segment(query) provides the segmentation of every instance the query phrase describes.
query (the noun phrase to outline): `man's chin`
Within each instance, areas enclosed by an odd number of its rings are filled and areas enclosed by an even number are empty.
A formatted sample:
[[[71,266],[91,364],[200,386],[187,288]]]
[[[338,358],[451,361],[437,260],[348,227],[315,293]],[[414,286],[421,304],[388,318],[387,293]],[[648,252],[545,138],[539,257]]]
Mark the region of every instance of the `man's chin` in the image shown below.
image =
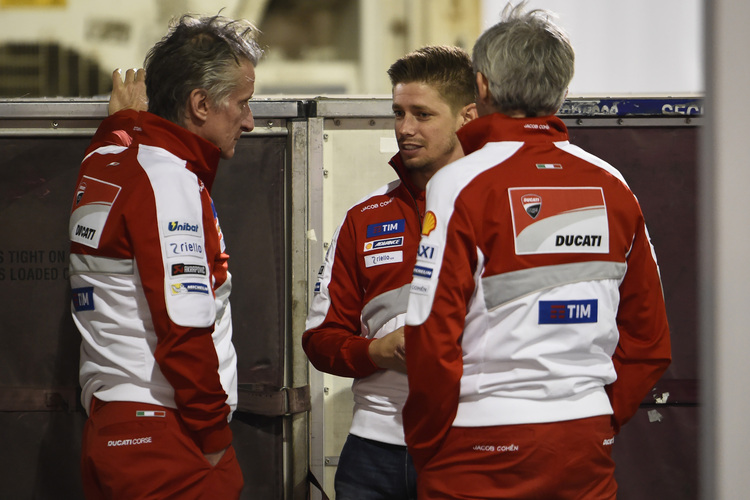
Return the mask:
[[[401,159],[403,164],[407,169],[412,170],[418,170],[424,168],[426,163],[424,159],[416,157],[405,157],[406,155],[401,154]]]

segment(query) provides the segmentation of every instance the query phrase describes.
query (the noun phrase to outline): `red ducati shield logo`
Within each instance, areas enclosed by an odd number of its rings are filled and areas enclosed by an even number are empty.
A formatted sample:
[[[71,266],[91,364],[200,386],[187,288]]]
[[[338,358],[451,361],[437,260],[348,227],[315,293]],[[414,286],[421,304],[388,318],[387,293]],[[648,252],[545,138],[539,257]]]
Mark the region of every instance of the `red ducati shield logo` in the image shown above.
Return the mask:
[[[540,196],[533,194],[528,194],[521,197],[521,201],[526,212],[529,216],[535,219],[538,215],[541,209],[542,203],[542,199]]]

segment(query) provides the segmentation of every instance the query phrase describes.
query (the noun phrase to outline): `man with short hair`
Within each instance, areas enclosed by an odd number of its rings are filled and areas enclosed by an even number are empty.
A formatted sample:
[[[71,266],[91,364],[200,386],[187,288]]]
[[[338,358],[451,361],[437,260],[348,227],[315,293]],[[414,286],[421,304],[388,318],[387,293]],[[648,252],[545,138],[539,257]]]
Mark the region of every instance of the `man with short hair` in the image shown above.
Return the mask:
[[[400,178],[371,194],[351,208],[335,233],[317,282],[303,338],[303,347],[313,365],[321,371],[344,377],[353,377],[354,411],[350,432],[340,456],[335,482],[336,500],[406,500],[416,498],[416,484],[414,470],[404,442],[401,411],[407,392],[403,346],[403,329],[409,285],[417,255],[420,231],[424,214],[424,188],[430,178],[443,166],[464,155],[454,132],[476,116],[473,71],[468,53],[456,47],[430,46],[408,54],[394,63],[388,71],[393,88],[393,107],[399,152],[389,162]]]
[[[81,165],[70,217],[72,314],[82,337],[80,368],[83,407],[90,414],[84,430],[81,465],[86,498],[179,498],[190,499],[238,498],[244,482],[233,448],[229,422],[237,403],[237,372],[229,302],[231,283],[224,240],[210,193],[220,158],[232,158],[239,136],[254,126],[248,102],[254,93],[255,66],[263,53],[255,40],[257,30],[249,23],[216,16],[208,18],[182,17],[146,56],[145,87],[149,112],[143,111],[144,71],[127,71],[124,84],[116,71],[109,118],[102,122]]]
[[[639,203],[616,168],[569,143],[565,124],[554,115],[563,102],[573,73],[574,53],[567,36],[541,11],[524,12],[524,5],[507,6],[502,21],[483,33],[474,46],[473,57],[478,93],[478,118],[457,132],[466,156],[435,173],[427,187],[425,216],[406,318],[405,341],[410,393],[403,411],[406,441],[418,472],[419,499],[473,498],[601,500],[615,498],[617,489],[611,452],[615,433],[632,416],[671,361],[669,331],[657,264]]]

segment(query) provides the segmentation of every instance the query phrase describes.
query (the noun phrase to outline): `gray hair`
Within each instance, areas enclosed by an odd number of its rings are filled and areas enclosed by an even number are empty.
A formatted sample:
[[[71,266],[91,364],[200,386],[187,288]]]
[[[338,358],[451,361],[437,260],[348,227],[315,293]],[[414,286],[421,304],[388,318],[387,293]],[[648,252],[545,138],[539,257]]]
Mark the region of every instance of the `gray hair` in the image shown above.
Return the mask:
[[[505,114],[521,111],[528,116],[544,116],[554,114],[562,104],[574,72],[574,51],[566,33],[551,21],[551,13],[540,9],[524,12],[526,0],[515,6],[509,3],[502,12],[501,21],[488,29],[478,38],[473,50],[473,60],[474,70],[483,74],[489,82],[489,89],[496,110]]]
[[[149,111],[170,121],[181,124],[189,94],[196,89],[205,89],[213,106],[222,107],[239,83],[240,67],[243,60],[248,61],[255,66],[264,53],[255,39],[259,32],[253,24],[244,20],[233,20],[218,16],[198,18],[191,15],[184,15],[170,27],[169,33],[150,50],[145,60],[147,97],[149,101]]]

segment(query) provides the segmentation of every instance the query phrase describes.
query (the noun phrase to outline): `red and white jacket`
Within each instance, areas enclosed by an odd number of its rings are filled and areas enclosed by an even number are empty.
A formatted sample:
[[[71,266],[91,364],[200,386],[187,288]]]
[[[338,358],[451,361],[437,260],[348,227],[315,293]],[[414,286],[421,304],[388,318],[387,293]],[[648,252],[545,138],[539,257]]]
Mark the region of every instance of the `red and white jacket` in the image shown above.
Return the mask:
[[[407,380],[405,374],[378,368],[368,355],[368,347],[372,341],[404,326],[409,289],[420,237],[421,215],[424,210],[424,193],[410,182],[399,156],[395,155],[390,162],[401,178],[379,189],[349,209],[342,223],[336,231],[319,274],[302,341],[304,350],[311,362],[318,370],[344,377],[353,377],[354,409],[351,434],[391,444],[405,445],[401,411],[407,395]]]
[[[222,234],[210,195],[220,156],[219,148],[181,127],[147,112],[121,111],[104,120],[92,141],[80,169],[70,217],[69,234],[71,240],[70,273],[73,318],[81,334],[80,379],[84,409],[89,410],[93,396],[103,401],[134,401],[176,408],[203,453],[217,452],[231,444],[232,434],[228,424],[237,402],[237,372],[229,303],[231,282]]]
[[[449,428],[555,422],[611,414],[615,431],[634,414],[640,403],[666,369],[671,359],[669,332],[658,268],[638,201],[618,171],[604,161],[569,143],[566,126],[556,117],[514,119],[496,113],[470,122],[457,133],[467,156],[440,170],[428,183],[423,236],[411,286],[405,334],[410,395],[404,409],[406,440],[418,471],[436,453]]]

